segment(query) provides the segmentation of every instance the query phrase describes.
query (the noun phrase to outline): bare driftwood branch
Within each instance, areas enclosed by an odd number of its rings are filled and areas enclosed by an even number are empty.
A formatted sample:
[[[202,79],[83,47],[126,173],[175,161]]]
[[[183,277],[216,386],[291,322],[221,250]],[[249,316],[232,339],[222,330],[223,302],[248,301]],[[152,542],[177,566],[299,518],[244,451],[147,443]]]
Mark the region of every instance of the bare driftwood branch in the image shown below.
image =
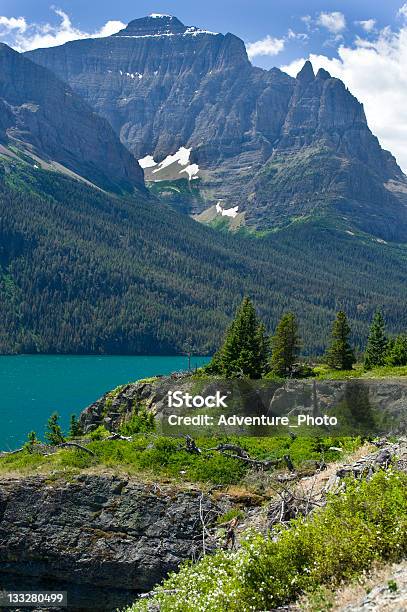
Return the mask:
[[[89,454],[93,456],[95,456],[94,452],[88,448],[75,442],[66,442],[56,445],[56,448],[72,447],[77,448],[88,453]]]
[[[93,456],[96,454],[87,447],[76,442],[63,442],[56,445],[48,445],[39,443],[33,445],[29,449],[30,452],[40,454],[43,456],[49,456],[55,454],[59,448],[71,447],[76,448],[84,451]],[[1,452],[0,457],[10,456],[24,451],[26,447],[25,446],[18,449],[11,451]]]
[[[220,452],[226,456],[240,460],[252,465],[257,468],[267,470],[279,465],[284,461],[290,471],[294,471],[295,468],[289,455],[284,455],[283,459],[267,460],[260,460],[251,458],[247,452],[242,448],[233,444],[219,444],[218,446],[206,450],[206,452],[210,452],[215,451]]]
[[[24,447],[21,447],[21,448],[11,451],[4,451],[0,452],[0,457],[3,457],[13,455],[22,452],[24,449]]]
[[[115,440],[132,441],[132,436],[123,436],[120,434],[116,432],[113,432],[111,435],[104,439],[109,440]]]
[[[227,451],[233,452],[241,458],[250,458],[248,454],[245,450],[238,446],[233,444],[220,444],[216,447],[208,449],[208,451],[218,451],[222,452]]]
[[[185,437],[186,439],[186,448],[187,452],[189,452],[193,454],[201,454],[202,450],[197,446],[195,441],[194,440],[191,436],[187,434]]]

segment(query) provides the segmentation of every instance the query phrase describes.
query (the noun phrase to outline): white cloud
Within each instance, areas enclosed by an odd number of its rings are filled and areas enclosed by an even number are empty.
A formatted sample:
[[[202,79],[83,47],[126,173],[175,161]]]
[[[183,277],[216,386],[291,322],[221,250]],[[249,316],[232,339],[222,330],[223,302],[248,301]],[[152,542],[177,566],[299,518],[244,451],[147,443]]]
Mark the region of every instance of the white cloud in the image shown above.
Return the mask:
[[[346,22],[344,14],[340,12],[336,11],[335,12],[327,13],[321,12],[317,20],[318,25],[326,28],[332,33],[336,34],[342,31],[346,28]]]
[[[246,46],[248,55],[250,59],[259,56],[274,56],[279,54],[284,48],[285,44],[285,40],[282,38],[275,38],[269,35],[266,36],[266,37],[253,43],[247,43]]]
[[[126,24],[120,21],[114,20],[110,20],[98,31],[91,36],[96,37],[105,37],[110,36],[116,33],[120,30],[126,27]]]
[[[294,76],[302,67],[305,59],[310,59],[316,71],[321,67],[329,71],[333,76],[342,79],[351,92],[363,103],[370,128],[378,136],[382,146],[394,154],[402,168],[407,172],[407,73],[405,69],[407,62],[407,24],[396,31],[386,26],[373,40],[357,38],[352,46],[339,46],[337,58],[329,58],[323,55],[312,54],[307,58],[298,59],[282,69]]]
[[[24,32],[27,28],[27,24],[25,18],[21,17],[17,18],[12,17],[8,18],[4,16],[0,16],[0,34],[8,33],[14,30],[18,30],[20,32]]]
[[[374,19],[367,19],[369,20],[364,20],[355,22],[356,24],[361,26],[366,32],[372,32],[375,28],[376,24],[376,20]]]
[[[94,38],[110,36],[126,26],[121,21],[109,21],[95,32],[88,32],[80,30],[73,25],[68,14],[57,8],[52,8],[60,19],[59,23],[55,25],[48,23],[27,23],[25,19],[21,17],[17,18],[8,18],[0,16],[0,37],[8,44],[18,51],[22,52],[37,48],[51,47],[63,44],[69,41],[74,40],[92,37]]]
[[[312,23],[312,18],[310,15],[306,15],[301,17],[301,21],[309,28],[311,27]]]
[[[407,3],[405,3],[399,10],[397,14],[397,15],[401,17],[406,17],[407,19]]]

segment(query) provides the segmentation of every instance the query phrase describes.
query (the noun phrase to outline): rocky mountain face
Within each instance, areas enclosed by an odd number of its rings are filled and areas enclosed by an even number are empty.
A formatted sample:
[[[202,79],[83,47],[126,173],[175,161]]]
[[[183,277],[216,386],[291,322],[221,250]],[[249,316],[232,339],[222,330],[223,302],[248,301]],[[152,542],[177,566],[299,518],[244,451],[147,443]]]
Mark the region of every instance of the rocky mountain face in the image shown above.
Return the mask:
[[[251,165],[260,166],[271,152],[271,143],[277,136],[291,95],[292,79],[278,70],[268,73],[252,67],[248,59],[243,41],[230,33],[225,36],[185,26],[174,17],[149,17],[132,21],[126,29],[109,38],[68,43],[64,46],[38,50],[27,54],[31,59],[49,68],[66,81],[102,115],[108,119],[126,146],[140,159],[150,155],[158,163],[184,146],[191,150],[191,164],[199,164],[205,195],[209,200],[227,196],[235,199],[240,193],[242,179],[245,183],[252,174]],[[177,163],[175,177],[187,177],[179,173],[184,166]]]
[[[103,188],[111,190],[133,190],[135,186],[143,188],[143,173],[138,163],[122,144],[107,121],[96,114],[89,105],[51,72],[19,54],[4,44],[0,44],[0,142],[3,154],[13,155],[16,149],[26,154],[39,166],[54,169],[81,177]]]
[[[185,26],[176,17],[152,16],[133,21],[123,30],[108,38],[73,41],[59,47],[37,50],[27,53],[31,59],[55,72],[112,124],[124,144],[142,161],[148,181],[162,186],[165,195],[174,201],[174,192],[180,192],[180,207],[185,211],[188,189],[176,183],[187,178],[191,187],[190,212],[199,213],[212,207],[214,214],[230,216],[244,212],[245,223],[256,228],[274,229],[313,215],[334,213],[345,229],[367,231],[383,239],[404,240],[407,236],[407,182],[393,157],[383,150],[368,128],[362,105],[353,97],[341,82],[322,70],[316,76],[308,62],[295,80],[276,68],[267,71],[251,66],[243,41],[230,33],[223,35]],[[189,156],[183,164],[179,150],[188,150]],[[202,197],[195,196],[198,185]]]
[[[322,68],[315,77],[311,64],[307,62],[297,77],[285,120],[271,156],[253,179],[249,187],[249,205],[262,226],[284,225],[294,220],[320,214],[329,208],[334,209],[343,222],[344,228],[362,230],[390,240],[407,236],[406,195],[407,181],[391,154],[381,149],[379,142],[368,127],[363,107],[350,93],[341,81],[332,77]]]

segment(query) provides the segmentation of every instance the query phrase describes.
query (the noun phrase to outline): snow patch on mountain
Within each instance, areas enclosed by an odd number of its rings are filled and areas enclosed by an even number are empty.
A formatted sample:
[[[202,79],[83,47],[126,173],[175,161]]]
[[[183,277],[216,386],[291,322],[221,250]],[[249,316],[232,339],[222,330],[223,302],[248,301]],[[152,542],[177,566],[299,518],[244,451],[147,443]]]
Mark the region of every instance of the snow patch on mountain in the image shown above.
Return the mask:
[[[152,174],[158,174],[156,179],[153,180],[160,180],[161,176],[164,176],[166,180],[176,180],[180,174],[185,172],[188,176],[188,180],[198,179],[199,168],[198,164],[194,164],[190,163],[191,148],[181,147],[176,153],[168,155],[165,159],[160,162],[155,162],[153,155],[148,155],[138,160],[141,167],[145,169],[151,169],[150,180],[152,179],[151,173]],[[159,173],[167,168],[170,168],[160,176]],[[180,165],[182,169],[178,170]]]
[[[179,172],[180,174],[184,172],[186,172],[188,175],[189,180],[193,179],[198,178],[197,175],[199,172],[199,168],[198,164],[190,164]]]
[[[155,162],[153,156],[151,155],[146,155],[145,157],[138,160],[139,165],[144,169],[144,168],[148,168],[153,167],[157,165],[157,162]]]
[[[184,36],[191,35],[195,36],[200,34],[219,35],[217,34],[219,33],[199,28],[192,26],[187,28],[183,35]]]
[[[236,206],[229,209],[224,209],[221,205],[220,200],[216,205],[216,212],[221,215],[229,217],[234,218],[237,216],[239,206]]]
[[[176,153],[172,155],[168,155],[159,165],[153,172],[155,173],[160,171],[174,163],[178,162],[179,165],[184,166],[189,166],[189,161],[191,150],[190,148],[181,147]]]

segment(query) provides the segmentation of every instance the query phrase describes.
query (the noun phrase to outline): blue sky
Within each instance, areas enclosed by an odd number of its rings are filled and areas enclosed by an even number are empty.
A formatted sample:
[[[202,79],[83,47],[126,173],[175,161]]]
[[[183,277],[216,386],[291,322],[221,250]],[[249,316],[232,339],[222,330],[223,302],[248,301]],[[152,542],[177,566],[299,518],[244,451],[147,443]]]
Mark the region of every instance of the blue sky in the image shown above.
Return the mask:
[[[315,69],[323,67],[336,77],[342,79],[353,94],[363,103],[369,125],[384,147],[394,154],[402,168],[407,172],[407,0],[205,0],[201,2],[184,0],[2,0],[0,4],[0,41],[6,42],[20,51],[63,43],[70,40],[92,36],[105,36],[116,32],[130,20],[153,13],[165,13],[175,15],[187,25],[193,25],[221,33],[232,32],[244,40],[252,63],[267,69],[277,65],[294,76],[307,58],[311,60]]]
[[[21,0],[3,0],[0,5],[0,15],[10,18],[24,17],[27,23],[57,24],[61,19],[51,10],[52,4],[68,14],[74,27],[85,32],[96,32],[109,20],[118,20],[126,23],[130,20],[153,12],[174,14],[188,25],[195,25],[219,32],[233,32],[247,42],[254,42],[268,37],[284,41],[284,47],[278,55],[260,55],[253,57],[254,63],[266,68],[276,65],[287,64],[298,57],[312,53],[323,53],[329,57],[334,57],[339,42],[350,43],[355,35],[364,33],[362,26],[356,22],[374,20],[376,29],[389,25],[396,28],[400,20],[396,13],[403,3],[399,0],[372,1],[368,0],[208,0],[193,3],[189,0],[124,0],[113,2],[109,0]],[[346,26],[339,31],[335,31],[335,21],[324,20],[320,14],[343,13]],[[0,28],[0,38],[11,41],[3,34]],[[305,22],[304,17],[312,19]]]

